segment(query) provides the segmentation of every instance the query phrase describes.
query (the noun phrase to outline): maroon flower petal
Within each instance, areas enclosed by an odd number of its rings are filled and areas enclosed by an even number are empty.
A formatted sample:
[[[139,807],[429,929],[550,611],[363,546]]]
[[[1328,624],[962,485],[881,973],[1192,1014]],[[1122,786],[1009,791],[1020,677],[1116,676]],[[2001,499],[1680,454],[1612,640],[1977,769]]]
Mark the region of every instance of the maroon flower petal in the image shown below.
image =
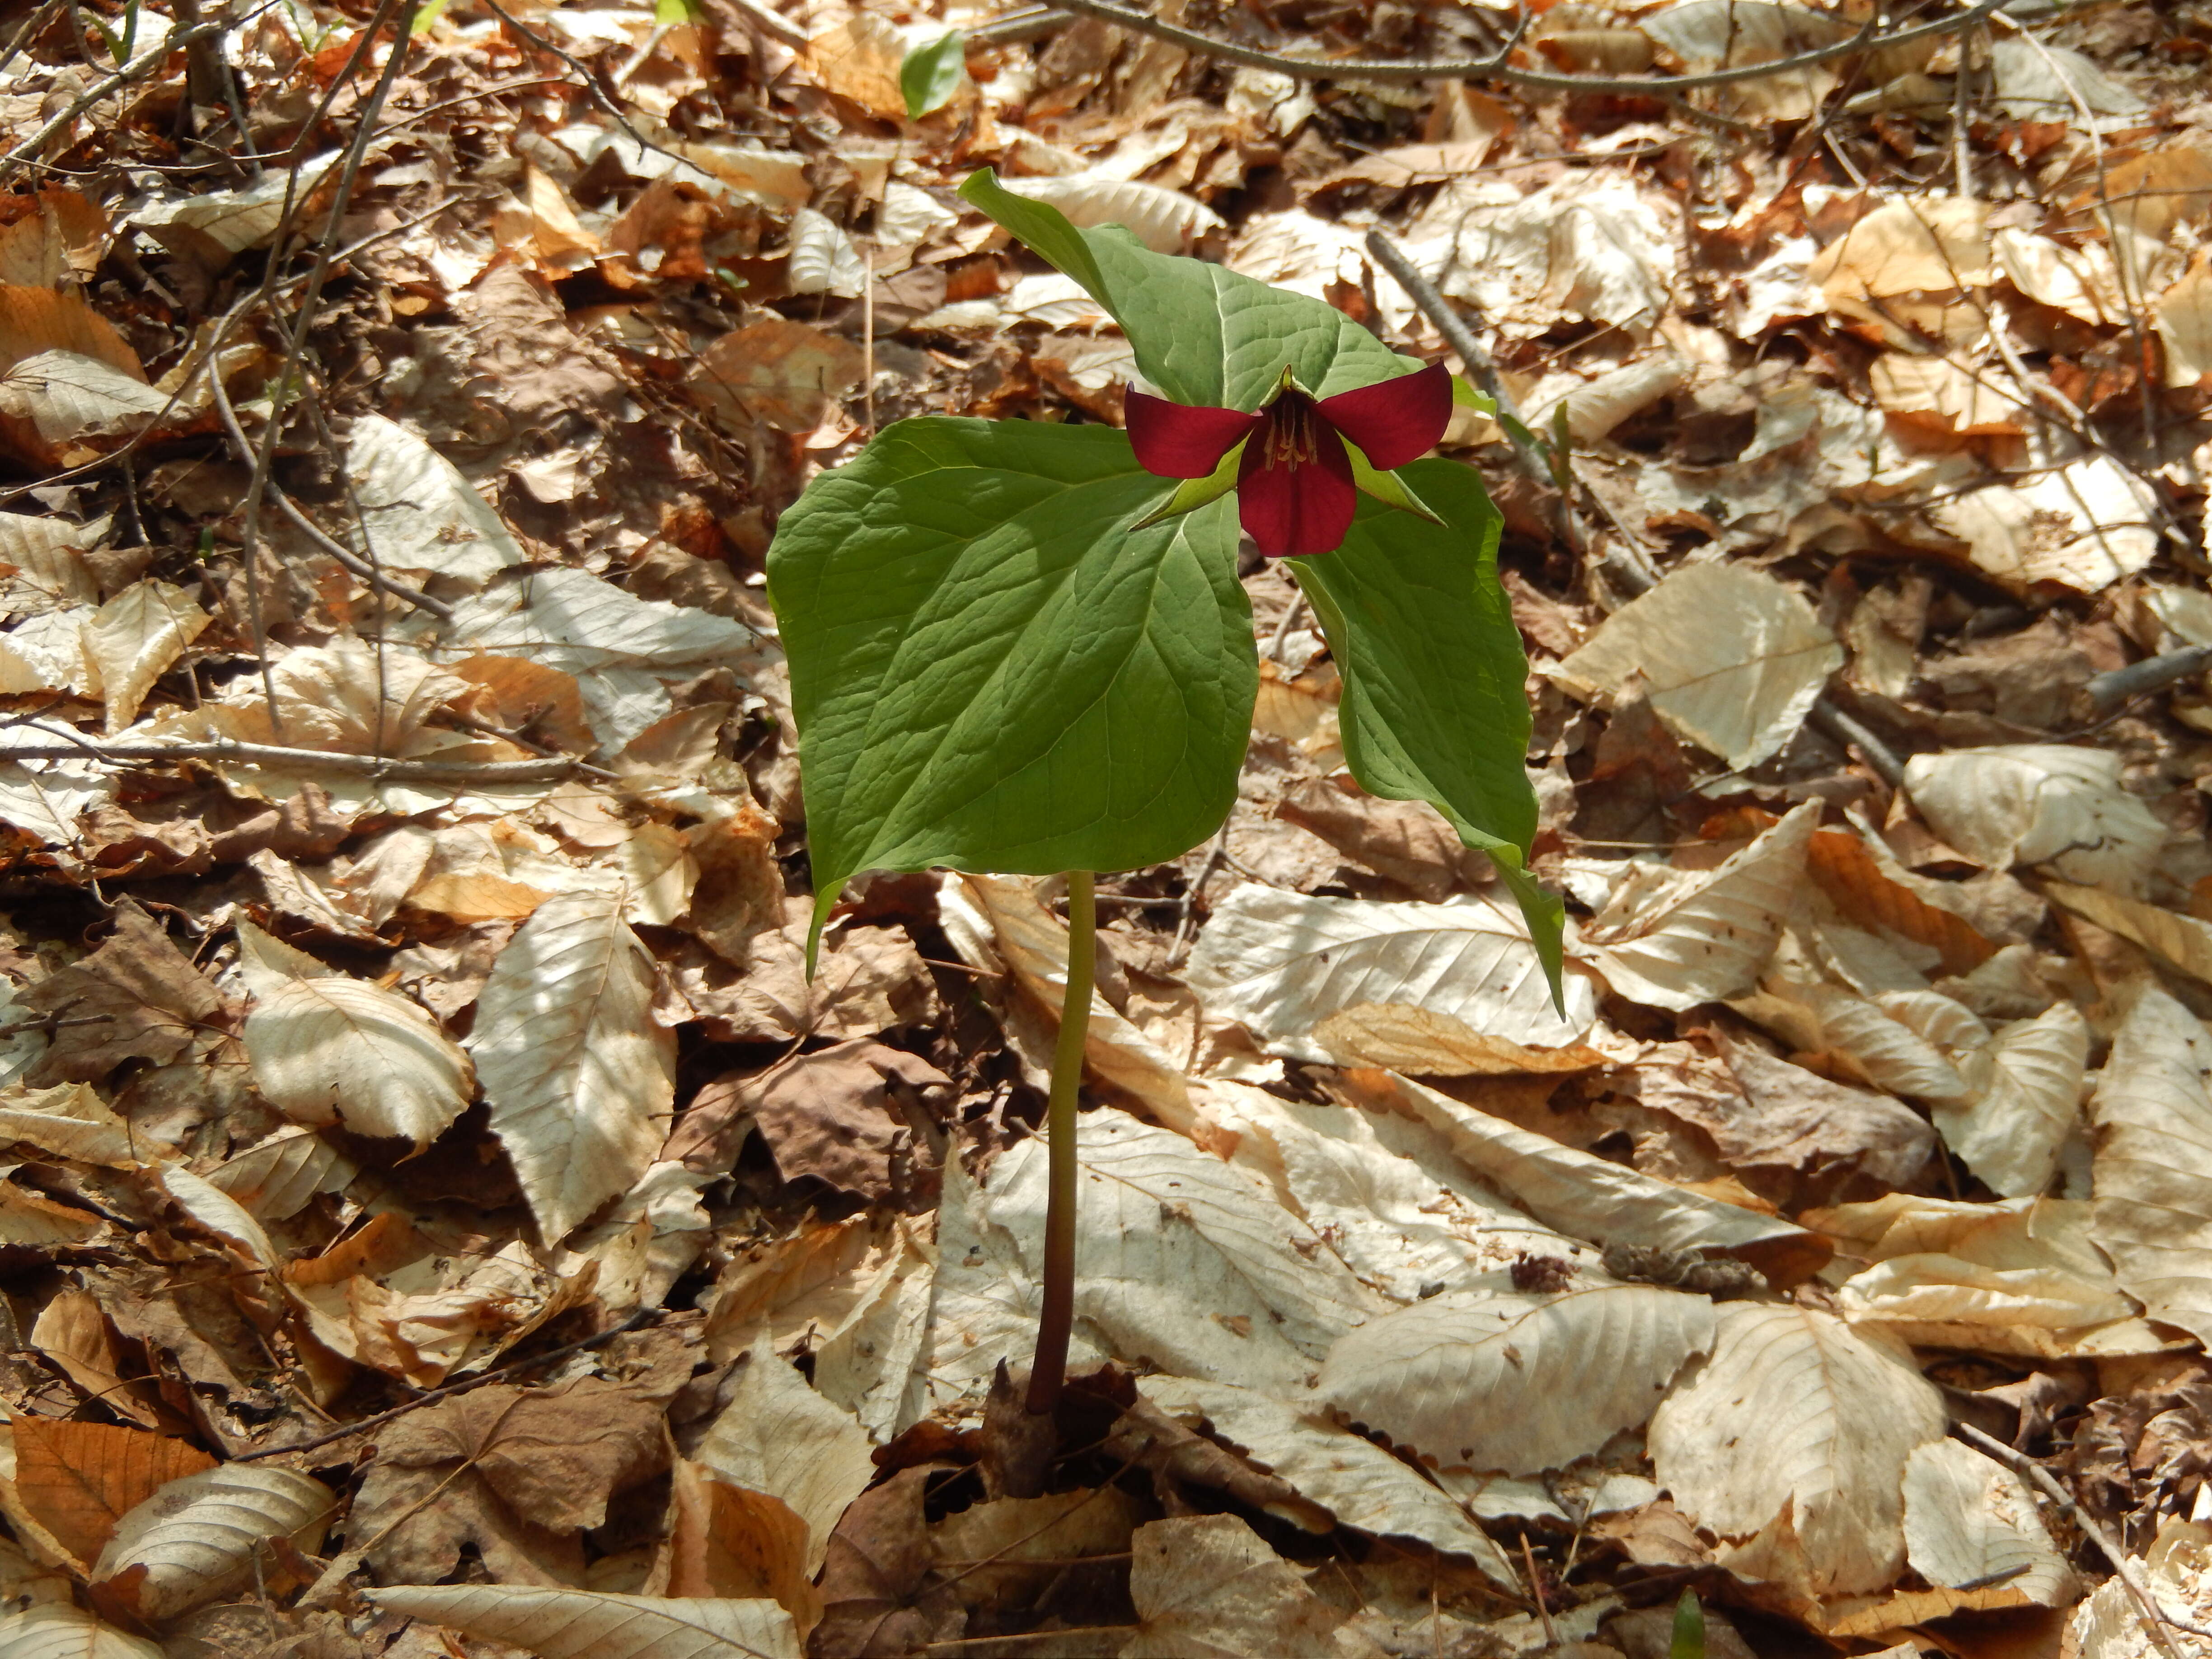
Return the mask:
[[[1362,451],[1370,465],[1379,471],[1392,471],[1428,453],[1441,439],[1451,416],[1452,391],[1449,372],[1439,362],[1419,371],[1325,398],[1317,404],[1322,416]]]
[[[1132,389],[1126,393],[1125,424],[1139,465],[1155,476],[1185,479],[1203,477],[1212,472],[1230,450],[1260,425],[1265,417],[1218,407],[1182,405]]]
[[[1310,459],[1286,459],[1281,465],[1267,465],[1270,446],[1258,441],[1247,447],[1240,467],[1238,493],[1241,523],[1265,556],[1279,557],[1328,553],[1340,546],[1350,526],[1358,501],[1350,459],[1340,438],[1316,422]]]

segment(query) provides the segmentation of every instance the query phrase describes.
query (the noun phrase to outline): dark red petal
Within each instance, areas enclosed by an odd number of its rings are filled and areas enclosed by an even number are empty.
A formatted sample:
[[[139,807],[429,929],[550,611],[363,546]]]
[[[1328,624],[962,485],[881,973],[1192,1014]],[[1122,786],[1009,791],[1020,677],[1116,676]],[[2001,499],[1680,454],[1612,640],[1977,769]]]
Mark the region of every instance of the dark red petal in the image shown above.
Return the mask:
[[[1211,474],[1235,444],[1255,430],[1265,417],[1218,407],[1182,405],[1132,389],[1126,393],[1125,425],[1140,467],[1158,477],[1199,479]]]
[[[1416,372],[1322,399],[1317,406],[1322,416],[1363,453],[1370,465],[1380,471],[1392,471],[1426,453],[1439,442],[1450,419],[1453,391],[1449,371],[1439,362]]]
[[[1264,556],[1279,557],[1327,553],[1340,547],[1351,525],[1358,499],[1350,459],[1340,440],[1327,427],[1316,424],[1314,460],[1279,466],[1266,465],[1267,445],[1256,441],[1247,448],[1240,469],[1238,492],[1241,522]]]

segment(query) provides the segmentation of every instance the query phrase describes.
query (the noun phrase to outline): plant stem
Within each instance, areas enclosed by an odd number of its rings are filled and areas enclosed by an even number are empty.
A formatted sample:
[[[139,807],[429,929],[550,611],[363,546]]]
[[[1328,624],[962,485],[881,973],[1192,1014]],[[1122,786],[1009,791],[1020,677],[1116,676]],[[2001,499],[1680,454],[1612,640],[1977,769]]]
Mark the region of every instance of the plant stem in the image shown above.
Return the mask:
[[[1042,1303],[1025,1407],[1037,1416],[1054,1411],[1061,1393],[1073,1322],[1078,1194],[1077,1109],[1094,975],[1096,908],[1092,872],[1068,872],[1069,942],[1065,989],[1046,1119],[1048,1164],[1048,1197],[1042,1273]]]

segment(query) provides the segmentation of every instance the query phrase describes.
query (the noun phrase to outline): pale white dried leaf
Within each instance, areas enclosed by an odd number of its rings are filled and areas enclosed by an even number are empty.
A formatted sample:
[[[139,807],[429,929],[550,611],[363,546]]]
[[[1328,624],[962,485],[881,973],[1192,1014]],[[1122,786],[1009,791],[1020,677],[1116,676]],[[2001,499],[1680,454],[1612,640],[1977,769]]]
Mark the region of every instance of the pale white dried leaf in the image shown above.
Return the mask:
[[[1991,40],[1990,67],[1999,106],[2014,120],[2081,125],[2085,117],[2136,117],[2145,108],[2141,98],[2108,77],[2091,59],[2078,51],[2035,40],[2003,36]]]
[[[94,605],[72,605],[29,617],[0,638],[0,693],[9,694],[63,690],[82,695],[97,695],[98,672],[85,653],[84,624],[96,614]]]
[[[502,568],[526,562],[526,556],[496,512],[475,490],[455,466],[415,430],[381,415],[368,413],[355,421],[347,440],[347,467],[362,512],[364,532],[377,562],[384,568],[426,572],[480,588]]]
[[[2147,568],[2156,554],[2160,541],[2154,503],[2139,481],[2108,455],[2091,455],[2055,470],[1936,501],[1927,510],[1937,526],[1963,542],[1973,563],[1998,581],[2022,592],[2047,581],[2090,595]]]
[[[75,1083],[32,1089],[18,1084],[0,1091],[0,1142],[21,1142],[70,1160],[125,1170],[141,1167],[142,1158],[156,1155],[157,1148],[144,1145],[88,1085]]]
[[[1990,869],[2004,870],[2016,865],[2042,865],[2068,881],[2136,896],[2163,847],[2166,828],[2143,801],[2121,787],[2122,756],[2112,750],[2055,744],[2017,744],[1916,755],[1907,763],[1905,786],[1915,807],[1943,841]]]
[[[728,1402],[697,1447],[695,1458],[734,1485],[778,1498],[806,1523],[809,1537],[807,1574],[819,1571],[837,1520],[875,1476],[872,1440],[851,1412],[821,1395],[763,1340],[755,1347]]]
[[[1549,672],[1581,696],[1625,696],[1640,687],[1655,713],[1677,734],[1720,757],[1731,769],[1744,769],[1780,751],[1795,737],[1827,679],[1844,663],[1844,648],[1797,591],[1747,565],[1709,562],[1680,568],[1607,618],[1589,641]]]
[[[2091,1206],[2080,1200],[2030,1198],[1976,1204],[1896,1192],[1877,1200],[1811,1212],[1804,1218],[1834,1240],[1844,1255],[1870,1264],[1842,1282],[1839,1302],[1849,1318],[1881,1324],[1903,1340],[1923,1346],[2043,1357],[2144,1353],[2166,1345],[2141,1318],[2091,1237]]]
[[[701,872],[683,834],[667,824],[649,821],[638,826],[617,850],[614,862],[623,876],[625,913],[634,923],[659,926],[672,926],[687,913]]]
[[[1793,810],[1711,872],[1680,877],[1660,872],[1647,890],[1619,890],[1584,935],[1593,963],[1617,992],[1634,1000],[1678,1012],[1741,994],[1755,985],[1803,890],[1806,855],[1820,817],[1818,804],[1808,803]]]
[[[241,1032],[258,1086],[266,1099],[296,1121],[317,1127],[340,1121],[358,1134],[410,1139],[418,1151],[437,1138],[467,1106],[474,1095],[475,1073],[467,1055],[422,1007],[394,991],[327,971],[287,980],[258,992]]]
[[[824,294],[844,298],[859,298],[867,279],[866,268],[852,238],[832,220],[811,208],[802,208],[793,216],[787,261],[787,283],[793,294]]]
[[[1970,1088],[1949,1055],[1879,1003],[1832,985],[1778,979],[1769,981],[1768,990],[1809,1011],[1818,1024],[1821,1039],[1827,1047],[1848,1056],[1878,1086],[1932,1106],[1962,1102],[1971,1097]]]
[[[2212,264],[2201,258],[2153,305],[2153,318],[2165,351],[2166,384],[2177,388],[2196,386],[2212,375]]]
[[[518,1585],[458,1584],[396,1587],[365,1592],[385,1612],[527,1650],[543,1659],[800,1659],[802,1649],[791,1614],[772,1599],[665,1598]]]
[[[1904,1528],[1909,1565],[1932,1586],[1957,1589],[2002,1583],[2038,1607],[2069,1606],[2078,1592],[2076,1577],[2049,1536],[2026,1482],[2018,1474],[1960,1441],[1945,1438],[1916,1447],[1907,1460],[1904,1482]]]
[[[2212,984],[2212,923],[2136,899],[2123,897],[2101,890],[2051,881],[2043,886],[2045,896],[2091,922],[2151,951],[2196,979]]]
[[[748,626],[698,609],[637,598],[586,571],[563,568],[532,571],[496,584],[459,605],[448,634],[459,656],[471,651],[520,658],[568,674],[576,680],[594,736],[612,753],[669,712],[668,682],[726,667],[744,674],[766,665],[760,640]]]
[[[121,1517],[93,1571],[94,1583],[112,1585],[137,1615],[154,1623],[171,1618],[251,1583],[258,1558],[278,1538],[312,1555],[336,1504],[331,1490],[307,1475],[270,1465],[228,1463],[169,1481]]]
[[[87,763],[67,762],[0,763],[0,823],[33,838],[43,846],[67,846],[77,838],[77,821],[82,813],[116,799],[116,784],[113,771]]]
[[[169,395],[98,357],[54,349],[16,362],[0,374],[0,413],[31,422],[45,444],[59,446],[85,438],[113,436],[147,428],[167,409],[174,412]]]
[[[162,1659],[163,1650],[159,1645],[103,1623],[94,1614],[64,1601],[43,1601],[0,1617],[0,1659]]]
[[[1395,1073],[1347,1073],[1337,1091],[1374,1112],[1401,1112],[1437,1132],[1470,1170],[1543,1223],[1571,1237],[1601,1246],[1612,1243],[1691,1252],[1729,1252],[1751,1260],[1780,1282],[1791,1282],[1823,1264],[1828,1250],[1815,1237],[1787,1220],[1738,1207],[1540,1135]]]
[[[1968,1097],[1933,1107],[1931,1115],[1946,1143],[1986,1185],[2006,1197],[2032,1196],[2046,1191],[2057,1173],[2062,1149],[2080,1124],[2088,1050],[2087,1024],[2073,1003],[2058,1003],[2038,1018],[2008,1023],[1984,1046],[1966,1055],[1958,1064]]]
[[[1991,238],[1991,252],[2005,279],[2026,297],[2095,325],[2119,325],[2127,319],[2129,305],[2108,246],[2100,240],[2075,248],[2016,226],[1996,230]]]
[[[1836,15],[1765,0],[1686,0],[1638,18],[1636,26],[1692,73],[1768,63],[1835,44],[1850,33],[1849,25]],[[1750,81],[1725,89],[1722,106],[1739,115],[1765,120],[1800,120],[1817,112],[1838,82],[1841,65],[1831,62]]]
[[[1320,1401],[1435,1463],[1522,1474],[1540,1473],[1595,1452],[1615,1432],[1641,1425],[1686,1359],[1711,1347],[1715,1330],[1713,1305],[1707,1297],[1639,1284],[1579,1284],[1553,1296],[1517,1291],[1500,1275],[1482,1288],[1446,1292],[1383,1314],[1340,1338],[1313,1386]]]
[[[2208,1093],[2207,1073],[2212,1070],[2212,1033],[2172,995],[2147,985],[2116,1035],[2088,1108],[2097,1136],[2092,1166],[2094,1240],[2113,1261],[2119,1283],[2142,1302],[2148,1316],[2212,1344],[2212,1093]]]
[[[1326,1065],[1335,1058],[1314,1038],[1314,1028],[1332,1014],[1361,1003],[1399,1003],[1449,1015],[1475,1030],[1529,1046],[1559,1046],[1580,1038],[1595,1019],[1595,988],[1578,974],[1566,975],[1566,1018],[1556,1012],[1534,947],[1518,914],[1486,901],[1441,904],[1360,901],[1308,896],[1249,883],[1214,908],[1185,975],[1212,1013],[1243,1023],[1269,1052]]]
[[[135,583],[103,605],[84,625],[84,653],[98,671],[110,733],[131,724],[147,693],[210,623],[211,617],[179,588],[166,582],[149,579]]]
[[[0,514],[0,564],[11,568],[0,572],[0,614],[9,617],[72,605],[97,606],[100,597],[100,586],[83,556],[103,544],[111,521],[106,516],[82,525],[60,517],[9,512]]]
[[[1012,179],[1005,181],[1009,191],[1056,207],[1074,225],[1086,229],[1111,224],[1123,226],[1155,252],[1182,255],[1197,237],[1226,228],[1223,218],[1195,198],[1165,185],[1086,173]]]
[[[209,1231],[233,1243],[264,1267],[274,1271],[283,1266],[283,1259],[259,1221],[225,1190],[178,1164],[164,1164],[160,1170],[160,1181],[169,1195],[192,1220]]]
[[[1402,1461],[1325,1417],[1256,1390],[1168,1376],[1142,1378],[1139,1390],[1161,1409],[1195,1426],[1201,1420],[1218,1437],[1330,1513],[1340,1524],[1378,1535],[1413,1537],[1442,1552],[1468,1557],[1494,1582],[1510,1589],[1517,1585],[1514,1570],[1499,1549],[1444,1492]]]
[[[1130,1593],[1140,1621],[1139,1630],[1119,1650],[1119,1659],[1359,1659],[1361,1650],[1348,1650],[1336,1638],[1346,1613],[1313,1592],[1300,1572],[1278,1556],[1247,1523],[1232,1515],[1217,1515],[1154,1521],[1137,1529],[1132,1540]]]
[[[1736,1304],[1721,1310],[1714,1352],[1658,1407],[1647,1437],[1656,1477],[1680,1504],[1725,1540],[1749,1542],[1787,1516],[1807,1562],[1809,1584],[1827,1595],[1862,1594],[1887,1587],[1904,1563],[1903,1474],[1912,1449],[1944,1436],[1947,1419],[1942,1395],[1921,1374],[1907,1349],[1877,1330],[1858,1328],[1815,1309]]]
[[[527,1202],[549,1243],[563,1237],[608,1199],[629,1188],[654,1159],[672,1118],[675,1049],[674,1035],[654,1019],[655,978],[652,958],[622,916],[620,896],[586,892],[558,896],[542,905],[502,950],[481,995],[469,1044],[495,1133],[509,1157]]]
[[[340,155],[336,150],[266,173],[250,184],[239,188],[178,195],[166,201],[149,202],[127,210],[124,221],[150,230],[173,224],[186,227],[231,254],[264,246],[276,234],[289,203],[302,202]]]
[[[319,1193],[343,1191],[360,1172],[357,1165],[320,1136],[305,1128],[289,1128],[230,1158],[209,1173],[208,1182],[238,1201],[255,1219],[265,1222],[289,1219]]]

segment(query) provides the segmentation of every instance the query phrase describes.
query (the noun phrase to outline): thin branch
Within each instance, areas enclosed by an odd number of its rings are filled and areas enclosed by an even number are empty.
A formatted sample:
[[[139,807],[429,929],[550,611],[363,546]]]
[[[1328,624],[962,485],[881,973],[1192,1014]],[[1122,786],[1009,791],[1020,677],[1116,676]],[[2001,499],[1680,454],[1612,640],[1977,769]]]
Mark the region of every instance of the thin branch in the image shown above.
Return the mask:
[[[2182,647],[2094,677],[2087,684],[2087,695],[2093,707],[2101,714],[2131,699],[2212,669],[2212,644]]]
[[[586,769],[585,763],[563,757],[516,762],[475,763],[398,759],[223,740],[189,743],[100,744],[80,737],[64,741],[15,745],[0,744],[0,762],[76,761],[124,768],[193,761],[368,777],[381,781],[491,787],[557,781]],[[50,738],[62,735],[47,727],[27,728]]]
[[[1971,1425],[1960,1422],[1953,1424],[1953,1431],[1970,1444],[2020,1474],[2063,1509],[2105,1555],[2147,1620],[2150,1633],[2167,1659],[2180,1659],[2166,1626],[2201,1637],[2212,1637],[2212,1631],[2172,1617],[2158,1604],[2132,1559],[2040,1463]]]
[[[26,139],[0,156],[0,183],[4,183],[19,167],[35,157],[49,141],[93,106],[123,87],[161,68],[171,54],[202,39],[226,32],[245,20],[220,19],[210,21],[172,32],[167,38],[91,86]],[[268,9],[265,4],[248,17]]]
[[[1766,63],[1680,76],[1652,77],[1584,76],[1525,69],[1503,61],[1513,43],[1492,58],[1423,60],[1351,58],[1331,60],[1292,56],[1240,46],[1159,20],[1109,0],[1048,0],[1057,9],[1152,36],[1206,56],[1308,79],[1352,80],[1402,84],[1435,80],[1492,79],[1533,88],[1572,93],[1667,97],[1682,92],[1765,78],[1854,55],[1899,46],[1969,28],[1996,11],[2002,0],[1981,0],[1958,15],[1886,33],[1876,32],[1871,21],[1849,40]]]
[[[584,92],[634,141],[642,147],[688,167],[694,165],[680,155],[646,138],[599,84],[587,66],[556,43],[519,21],[495,0],[480,0],[488,9],[530,46],[558,59],[575,74]]]

